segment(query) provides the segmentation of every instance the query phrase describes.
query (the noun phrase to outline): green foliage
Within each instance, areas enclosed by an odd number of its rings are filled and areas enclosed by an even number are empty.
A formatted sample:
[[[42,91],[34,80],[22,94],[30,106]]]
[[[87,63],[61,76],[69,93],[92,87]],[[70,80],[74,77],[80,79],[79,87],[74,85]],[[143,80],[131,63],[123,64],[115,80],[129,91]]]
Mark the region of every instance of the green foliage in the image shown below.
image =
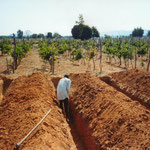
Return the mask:
[[[99,37],[99,33],[96,27],[93,26],[91,29],[92,31],[92,37]]]
[[[105,42],[105,51],[104,51],[109,57],[110,59],[110,57],[114,58],[116,57],[120,59],[122,56],[123,58],[124,59],[133,59],[133,51],[135,50],[135,46],[131,45],[128,41],[122,41],[121,39],[117,39],[113,40],[109,39],[106,41]]]
[[[71,32],[74,39],[80,39],[80,30],[79,25],[75,25],[72,29]]]
[[[70,56],[73,60],[78,60],[82,58],[83,58],[90,61],[92,59],[99,53],[99,41],[97,40],[83,40],[85,41],[79,40],[70,39],[68,40],[60,40],[56,39],[58,40],[51,40],[48,42],[49,44],[49,46],[47,46],[47,42],[46,40],[39,41],[40,52],[43,59],[49,60],[52,55],[53,55],[52,52],[54,52],[55,58],[57,54],[63,54],[68,51]],[[145,40],[130,38],[114,38],[108,37],[110,38],[101,39],[102,41],[103,48],[103,52],[107,54],[111,62],[111,58],[118,59],[119,59],[121,65],[121,61],[123,57],[124,60],[126,64],[127,61],[125,60],[131,60],[134,58],[135,54],[135,47],[138,55],[143,55],[147,53],[147,49],[149,45],[149,40]]]
[[[32,36],[31,37],[35,39],[39,37],[38,36],[37,34],[32,34]]]
[[[84,24],[84,22],[83,15],[81,14],[79,14],[79,21],[76,21],[76,22],[78,25],[83,24]]]
[[[26,56],[26,52],[22,49],[22,46],[18,44],[16,47],[16,51],[15,54],[13,50],[11,53],[11,55],[14,59],[14,57],[18,59],[17,60],[21,61],[19,60],[23,59],[21,58]]]
[[[10,54],[10,53],[12,49],[12,42],[11,41],[6,39],[2,39],[0,42],[0,50],[2,54]]]
[[[142,37],[144,33],[144,31],[141,27],[139,28],[135,28],[132,32],[132,37]]]
[[[23,31],[19,30],[18,29],[17,34],[18,38],[22,38],[21,39],[23,38]]]
[[[81,50],[77,49],[79,50],[76,50],[75,55],[75,60],[78,60],[82,58],[83,57],[82,54]]]
[[[150,29],[147,34],[147,37],[150,37]]]
[[[53,38],[61,38],[62,37],[59,33],[55,32],[53,35]]]
[[[39,42],[39,45],[40,49],[39,53],[41,57],[42,58],[47,61],[49,61],[53,58],[51,57],[55,57],[56,53],[56,47],[55,49],[54,45],[51,45],[47,46],[46,42]]]
[[[80,24],[81,25],[76,25],[73,27],[71,33],[72,31],[72,34],[73,38],[77,39],[86,40],[90,39],[92,35],[92,31],[90,27],[86,25]]]
[[[79,21],[76,21],[77,25],[74,25],[71,31],[73,38],[76,39],[86,40],[91,38],[92,34],[92,32],[91,28],[87,25],[84,24],[84,20],[82,15],[79,15]]]
[[[37,38],[44,38],[44,34],[40,33],[37,35]]]
[[[96,54],[94,50],[91,50],[90,52],[89,59],[95,58],[94,57]]]
[[[27,53],[30,49],[30,45],[31,47],[30,43],[26,42],[24,43],[22,43],[22,48],[25,53]]]
[[[47,38],[52,38],[52,33],[50,32],[47,33]]]
[[[30,50],[31,46],[31,44],[27,41],[23,41],[25,42],[19,42],[16,44],[16,48],[15,52],[13,48],[11,52],[12,53],[10,53],[12,57],[17,59],[18,62],[20,62],[22,58],[26,56],[28,51]]]
[[[142,45],[142,46],[138,48],[137,53],[139,55],[145,55],[147,52],[147,46],[146,45]]]
[[[65,51],[63,46],[61,44],[58,48],[58,54],[64,54]]]
[[[92,31],[90,27],[86,25],[83,25],[83,28],[81,34],[81,40],[86,40],[90,39],[92,35]]]

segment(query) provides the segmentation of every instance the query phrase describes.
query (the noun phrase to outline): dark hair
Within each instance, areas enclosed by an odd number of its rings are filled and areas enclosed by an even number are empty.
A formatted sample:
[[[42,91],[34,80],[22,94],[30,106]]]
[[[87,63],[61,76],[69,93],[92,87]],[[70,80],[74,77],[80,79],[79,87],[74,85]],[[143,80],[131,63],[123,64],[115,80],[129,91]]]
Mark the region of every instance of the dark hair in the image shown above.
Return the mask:
[[[64,75],[64,77],[69,78],[69,76],[68,75]]]

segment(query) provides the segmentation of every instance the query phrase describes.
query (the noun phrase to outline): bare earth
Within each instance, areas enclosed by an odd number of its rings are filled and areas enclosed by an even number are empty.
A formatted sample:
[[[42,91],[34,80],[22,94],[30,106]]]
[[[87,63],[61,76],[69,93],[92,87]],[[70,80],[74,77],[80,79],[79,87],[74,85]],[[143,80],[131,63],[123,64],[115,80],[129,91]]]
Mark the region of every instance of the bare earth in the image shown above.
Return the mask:
[[[12,78],[17,78],[18,76],[27,75],[31,74],[35,72],[43,72],[47,74],[51,75],[49,63],[44,63],[44,62],[39,56],[38,50],[36,49],[32,49],[25,58],[23,58],[21,63],[18,67],[14,74],[11,73],[9,76],[14,77]],[[67,57],[65,58],[61,56],[56,60],[55,67],[55,76],[63,76],[64,74],[77,73],[83,73],[90,72],[95,74],[99,74],[99,61],[97,57],[96,64],[96,68],[97,69],[93,70],[93,63],[91,59],[90,65],[88,68],[88,64],[87,61],[85,66],[82,60],[76,62],[70,61],[71,60]],[[102,75],[105,75],[112,72],[118,72],[124,70],[124,69],[119,67],[113,66],[107,63],[103,63],[103,70]],[[6,56],[2,56],[4,57],[0,57],[0,74],[4,74],[8,75],[6,66],[6,60],[5,62]],[[104,55],[103,60],[103,62],[106,62],[106,58]]]
[[[70,61],[69,57],[58,57],[55,66],[55,73],[53,76],[49,71],[50,69],[49,64],[44,62],[39,56],[37,49],[33,49],[28,53],[27,57],[23,58],[21,63],[18,67],[14,74],[7,74],[5,63],[6,56],[0,57],[0,138],[0,149],[9,150],[14,148],[16,143],[20,141],[40,120],[50,108],[52,108],[52,112],[24,143],[20,148],[26,150],[43,150],[47,149],[70,150],[84,150],[88,149],[92,150],[99,149],[137,149],[150,149],[150,110],[149,103],[145,103],[145,98],[149,97],[150,85],[149,79],[150,73],[139,70],[126,70],[120,67],[106,63],[106,56],[103,57],[103,71],[100,75],[99,66],[99,59],[96,60],[96,68],[93,72],[93,64],[91,60],[90,67],[81,60],[78,62],[74,62]],[[66,122],[65,117],[59,107],[58,102],[56,99],[56,89],[59,79],[65,74],[70,74],[72,85],[70,91],[70,124]],[[121,85],[128,87],[122,89]],[[128,89],[135,91],[131,93]],[[99,76],[103,76],[101,80]],[[142,97],[138,94],[141,93]],[[113,73],[110,76],[109,73]]]

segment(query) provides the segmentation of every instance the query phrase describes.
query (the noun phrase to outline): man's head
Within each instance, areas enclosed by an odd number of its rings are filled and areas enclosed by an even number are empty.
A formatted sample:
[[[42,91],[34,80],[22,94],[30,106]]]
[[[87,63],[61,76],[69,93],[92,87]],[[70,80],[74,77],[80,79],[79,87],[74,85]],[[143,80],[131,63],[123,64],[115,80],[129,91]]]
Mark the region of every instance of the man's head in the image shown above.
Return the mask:
[[[69,76],[68,75],[64,75],[64,77],[69,78]]]

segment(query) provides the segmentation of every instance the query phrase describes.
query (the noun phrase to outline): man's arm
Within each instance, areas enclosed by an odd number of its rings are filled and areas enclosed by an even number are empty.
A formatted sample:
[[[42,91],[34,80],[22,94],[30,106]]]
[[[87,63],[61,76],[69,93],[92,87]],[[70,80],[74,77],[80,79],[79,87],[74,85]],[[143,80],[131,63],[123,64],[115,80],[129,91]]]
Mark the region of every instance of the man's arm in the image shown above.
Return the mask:
[[[69,92],[70,87],[71,85],[71,80],[69,79],[67,83],[67,88],[66,86],[67,92],[68,94]]]

